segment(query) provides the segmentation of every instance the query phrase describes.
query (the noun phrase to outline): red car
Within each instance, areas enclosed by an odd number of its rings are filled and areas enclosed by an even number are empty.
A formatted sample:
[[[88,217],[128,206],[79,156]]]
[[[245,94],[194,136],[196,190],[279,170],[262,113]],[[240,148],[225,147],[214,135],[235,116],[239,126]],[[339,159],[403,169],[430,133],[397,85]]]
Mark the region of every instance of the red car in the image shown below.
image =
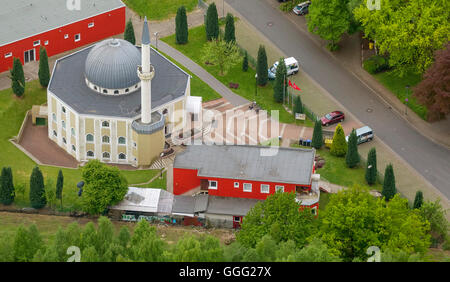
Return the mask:
[[[333,111],[333,112],[326,114],[323,118],[322,116],[321,121],[323,126],[327,126],[331,124],[340,122],[344,121],[345,117],[344,113],[340,111]]]

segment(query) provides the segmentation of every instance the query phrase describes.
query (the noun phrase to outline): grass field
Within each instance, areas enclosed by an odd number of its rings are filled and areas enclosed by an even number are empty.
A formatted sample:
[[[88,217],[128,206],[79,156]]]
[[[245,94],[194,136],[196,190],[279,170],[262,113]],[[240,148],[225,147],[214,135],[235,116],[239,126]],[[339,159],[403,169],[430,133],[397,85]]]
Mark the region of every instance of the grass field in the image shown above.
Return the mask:
[[[175,16],[178,8],[181,6],[185,6],[187,12],[192,11],[198,5],[198,0],[170,0],[166,1],[158,0],[124,0],[123,2],[130,8],[142,17],[146,16],[151,20],[161,20]]]
[[[232,89],[233,92],[245,98],[250,101],[256,100],[257,104],[261,106],[264,110],[268,110],[270,115],[270,110],[279,110],[279,121],[286,123],[294,123],[300,125],[313,126],[312,122],[308,121],[296,121],[294,116],[285,110],[282,104],[274,102],[273,97],[273,81],[269,81],[267,85],[263,87],[257,87],[257,92],[255,96],[255,87],[256,83],[255,78],[256,71],[250,67],[247,72],[242,71],[241,63],[239,63],[229,69],[228,72],[223,75],[219,75],[219,67],[215,65],[206,65],[202,59],[202,49],[207,42],[205,34],[205,27],[202,25],[189,30],[189,43],[182,45],[175,44],[175,34],[161,39],[162,40],[188,57],[202,67],[217,79],[225,85],[228,86],[230,82],[239,84],[239,89]]]
[[[26,84],[26,91],[22,99],[16,98],[10,89],[0,91],[0,146],[2,149],[0,155],[0,167],[9,166],[13,169],[13,175],[14,185],[25,185],[26,189],[24,195],[17,195],[14,204],[18,207],[24,207],[29,206],[28,191],[30,174],[33,168],[36,164],[8,140],[17,135],[27,110],[31,109],[32,105],[42,104],[46,102],[46,90],[40,86],[37,79]],[[62,169],[64,177],[63,202],[65,211],[78,210],[81,208],[81,202],[77,195],[77,190],[76,185],[81,179],[81,169]],[[160,171],[144,170],[127,171],[123,170],[122,173],[130,183],[142,183],[148,181]],[[40,166],[44,176],[44,180],[47,184],[48,179],[52,179],[53,185],[55,185],[59,168],[47,166]]]
[[[395,71],[387,71],[381,73],[375,74],[374,77],[394,94],[401,102],[405,104],[405,98],[408,98],[407,106],[418,115],[423,119],[426,120],[427,112],[427,108],[417,102],[415,98],[412,97],[413,92],[412,87],[418,84],[421,80],[421,75],[412,73],[411,72],[407,73],[402,77],[400,77],[393,72]],[[409,85],[410,87],[407,94],[406,85]]]

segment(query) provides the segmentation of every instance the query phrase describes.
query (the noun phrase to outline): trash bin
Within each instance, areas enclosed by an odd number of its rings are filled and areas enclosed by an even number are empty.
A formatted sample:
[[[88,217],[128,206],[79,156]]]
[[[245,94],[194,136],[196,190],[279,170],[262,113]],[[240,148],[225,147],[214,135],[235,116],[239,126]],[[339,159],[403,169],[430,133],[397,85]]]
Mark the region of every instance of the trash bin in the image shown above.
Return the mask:
[[[311,142],[313,141],[309,140],[306,140],[305,143],[306,143],[305,146],[311,147]]]
[[[303,145],[303,139],[299,139],[299,145]]]

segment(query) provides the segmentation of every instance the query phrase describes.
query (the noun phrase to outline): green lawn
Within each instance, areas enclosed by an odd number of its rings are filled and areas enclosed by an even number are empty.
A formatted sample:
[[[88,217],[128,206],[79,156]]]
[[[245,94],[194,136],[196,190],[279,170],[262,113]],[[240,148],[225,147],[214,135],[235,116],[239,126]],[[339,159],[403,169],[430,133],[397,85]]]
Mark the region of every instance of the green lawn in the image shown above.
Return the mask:
[[[296,121],[294,116],[285,110],[282,104],[274,102],[273,95],[273,81],[270,81],[265,87],[257,87],[257,93],[255,96],[255,84],[256,86],[255,76],[256,72],[253,68],[249,68],[247,72],[242,71],[241,63],[239,63],[229,69],[225,75],[219,75],[219,67],[214,65],[206,65],[202,59],[202,49],[206,43],[205,27],[202,25],[189,30],[189,43],[182,45],[175,44],[175,35],[173,35],[160,39],[184,54],[202,67],[217,79],[227,86],[231,83],[239,83],[239,89],[232,89],[233,92],[245,98],[250,101],[256,101],[262,108],[269,111],[272,110],[279,110],[279,121],[286,123],[295,123],[299,125],[313,126],[312,121]]]
[[[421,80],[421,75],[410,72],[407,73],[402,77],[397,76],[394,71],[388,71],[376,74],[373,76],[394,94],[405,105],[405,98],[408,98],[407,106],[418,115],[423,119],[426,120],[427,112],[427,108],[417,102],[415,98],[412,97],[413,92],[412,87],[418,84]],[[409,90],[407,95],[406,85],[410,86]]]
[[[131,9],[137,13],[142,17],[147,16],[148,19],[153,20],[161,20],[175,16],[178,8],[184,5],[187,11],[188,12],[192,11],[198,5],[198,0],[165,0],[167,1],[159,0],[124,0],[123,2]]]
[[[166,184],[167,178],[167,172],[164,172],[162,176],[163,177],[158,177],[154,180],[148,184],[140,185],[135,185],[135,187],[146,188],[158,188],[166,190],[167,186]]]
[[[0,168],[6,166],[12,167],[15,186],[20,185],[25,185],[26,189],[24,196],[18,194],[16,197],[15,205],[19,207],[29,206],[28,191],[30,173],[36,164],[14,145],[10,143],[9,139],[17,135],[24,118],[27,110],[31,109],[32,105],[41,104],[46,103],[46,90],[40,86],[37,79],[26,84],[26,91],[22,99],[15,98],[10,89],[0,91],[0,146],[2,150],[0,154]],[[64,177],[63,202],[65,211],[81,209],[81,202],[77,195],[77,190],[76,185],[81,179],[81,169],[62,169]],[[133,171],[125,170],[121,172],[127,179],[129,183],[142,183],[147,181],[160,171],[142,170],[135,170]],[[55,185],[59,168],[47,166],[40,166],[46,183],[50,177]]]

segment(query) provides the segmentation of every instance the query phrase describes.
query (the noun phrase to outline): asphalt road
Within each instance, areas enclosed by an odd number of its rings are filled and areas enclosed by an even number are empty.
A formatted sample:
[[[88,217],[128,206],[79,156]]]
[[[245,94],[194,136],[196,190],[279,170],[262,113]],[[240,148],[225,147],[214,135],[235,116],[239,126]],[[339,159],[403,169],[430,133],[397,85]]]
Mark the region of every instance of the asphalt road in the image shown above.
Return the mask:
[[[345,107],[349,110],[362,122],[374,129],[375,135],[383,141],[395,152],[399,155],[422,175],[449,199],[450,195],[450,151],[421,135],[404,120],[396,114],[374,93],[343,67],[329,54],[320,48],[291,23],[287,18],[277,11],[265,0],[224,0],[242,15],[254,26],[276,45],[284,53],[298,59],[304,71],[339,101]],[[366,112],[369,107],[373,112]]]

